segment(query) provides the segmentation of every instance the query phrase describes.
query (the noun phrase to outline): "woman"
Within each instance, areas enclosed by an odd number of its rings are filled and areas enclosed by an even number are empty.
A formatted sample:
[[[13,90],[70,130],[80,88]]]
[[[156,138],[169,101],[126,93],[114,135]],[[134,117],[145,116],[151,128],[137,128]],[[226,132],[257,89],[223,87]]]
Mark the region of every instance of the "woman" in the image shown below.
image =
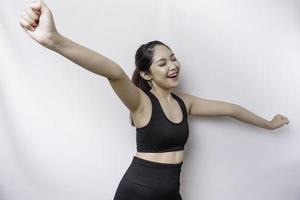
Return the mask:
[[[119,183],[113,200],[177,200],[182,199],[179,190],[180,183],[179,179],[183,158],[184,147],[189,135],[189,129],[187,119],[188,115],[203,116],[230,116],[247,123],[268,129],[275,129],[289,123],[288,117],[278,114],[269,122],[236,104],[200,98],[186,93],[180,92],[173,93],[172,90],[179,85],[180,64],[175,55],[169,47],[160,41],[154,41],[141,45],[135,54],[136,68],[131,81],[119,65],[102,55],[80,45],[59,34],[56,29],[51,11],[43,1],[36,1],[26,8],[19,21],[21,26],[29,36],[42,45],[62,55],[77,64],[94,73],[107,78],[113,89],[130,112],[132,123],[136,128],[137,134],[137,151],[129,167]]]

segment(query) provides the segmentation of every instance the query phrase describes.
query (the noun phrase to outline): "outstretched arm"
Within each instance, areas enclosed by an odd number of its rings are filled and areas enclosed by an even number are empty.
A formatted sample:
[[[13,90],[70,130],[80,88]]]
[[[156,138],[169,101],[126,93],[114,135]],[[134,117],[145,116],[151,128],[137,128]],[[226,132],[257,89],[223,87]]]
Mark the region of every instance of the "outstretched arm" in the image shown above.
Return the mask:
[[[42,0],[34,1],[28,8],[26,8],[21,17],[19,22],[21,26],[30,37],[45,47],[58,53],[84,68],[108,79],[112,87],[121,100],[130,111],[134,111],[140,108],[142,91],[134,85],[127,75],[120,66],[111,60],[104,56],[73,41],[60,34],[56,29],[51,10],[47,6]]]
[[[107,78],[111,80],[115,80],[119,78],[122,72],[120,66],[113,61],[103,55],[85,47],[69,39],[58,33],[54,33],[49,39],[52,43],[48,45],[48,48],[60,54],[82,67],[94,73]]]
[[[268,121],[253,113],[239,105],[235,104],[234,107],[234,111],[232,115],[232,117],[233,117],[241,121],[254,125],[258,126],[263,128],[272,130],[273,129],[279,128],[285,124],[288,124],[289,122],[288,118],[284,116],[279,114],[275,115],[271,121]]]
[[[48,7],[42,0],[31,3],[29,7],[25,9],[21,17],[19,22],[21,26],[29,36],[37,42],[45,47],[58,53],[84,68],[92,72],[105,77],[109,79],[116,79],[120,77],[121,73],[121,69],[116,63],[102,55],[75,42],[65,37],[58,32],[56,28],[51,10]]]
[[[261,127],[267,129],[275,129],[289,123],[288,118],[282,115],[278,114],[270,121],[267,120],[253,113],[239,105],[223,101],[211,100],[206,99],[194,96],[186,93],[181,92],[177,94],[186,102],[187,106],[188,114],[196,116],[228,116],[253,125]]]

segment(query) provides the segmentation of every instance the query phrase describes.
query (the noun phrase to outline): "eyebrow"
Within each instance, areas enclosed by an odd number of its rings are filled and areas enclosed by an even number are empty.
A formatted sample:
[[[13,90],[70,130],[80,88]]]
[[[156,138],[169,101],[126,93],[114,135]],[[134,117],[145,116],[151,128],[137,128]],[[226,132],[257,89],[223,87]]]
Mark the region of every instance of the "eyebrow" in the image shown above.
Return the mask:
[[[156,62],[156,63],[161,61],[166,60],[166,58],[162,58],[157,61]],[[169,56],[171,57],[175,54],[173,53]]]

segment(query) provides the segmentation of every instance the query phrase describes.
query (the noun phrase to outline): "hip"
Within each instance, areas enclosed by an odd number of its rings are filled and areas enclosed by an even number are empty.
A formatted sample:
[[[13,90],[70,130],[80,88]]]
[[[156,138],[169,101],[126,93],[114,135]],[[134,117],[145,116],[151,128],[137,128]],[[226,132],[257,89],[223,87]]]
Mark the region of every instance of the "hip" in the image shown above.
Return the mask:
[[[140,199],[146,200],[150,199],[163,200],[167,199],[174,200],[181,200],[180,189],[180,177],[182,162],[177,164],[173,164],[159,163],[146,160],[139,158],[134,156],[132,161],[130,165],[123,176],[119,184],[114,198],[115,200]]]

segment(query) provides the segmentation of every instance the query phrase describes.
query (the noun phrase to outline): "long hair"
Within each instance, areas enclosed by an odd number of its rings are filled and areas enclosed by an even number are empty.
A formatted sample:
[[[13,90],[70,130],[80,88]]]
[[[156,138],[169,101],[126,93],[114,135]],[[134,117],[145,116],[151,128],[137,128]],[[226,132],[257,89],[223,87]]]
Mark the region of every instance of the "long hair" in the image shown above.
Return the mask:
[[[155,40],[141,45],[137,50],[135,56],[135,66],[136,66],[131,79],[134,84],[142,90],[146,92],[150,90],[151,88],[147,80],[143,79],[140,75],[140,71],[150,73],[150,66],[152,65],[153,61],[154,49],[155,45],[163,45],[169,49],[171,50],[169,46],[168,46],[162,42],[157,40]],[[131,116],[130,117],[132,126],[134,125]]]

